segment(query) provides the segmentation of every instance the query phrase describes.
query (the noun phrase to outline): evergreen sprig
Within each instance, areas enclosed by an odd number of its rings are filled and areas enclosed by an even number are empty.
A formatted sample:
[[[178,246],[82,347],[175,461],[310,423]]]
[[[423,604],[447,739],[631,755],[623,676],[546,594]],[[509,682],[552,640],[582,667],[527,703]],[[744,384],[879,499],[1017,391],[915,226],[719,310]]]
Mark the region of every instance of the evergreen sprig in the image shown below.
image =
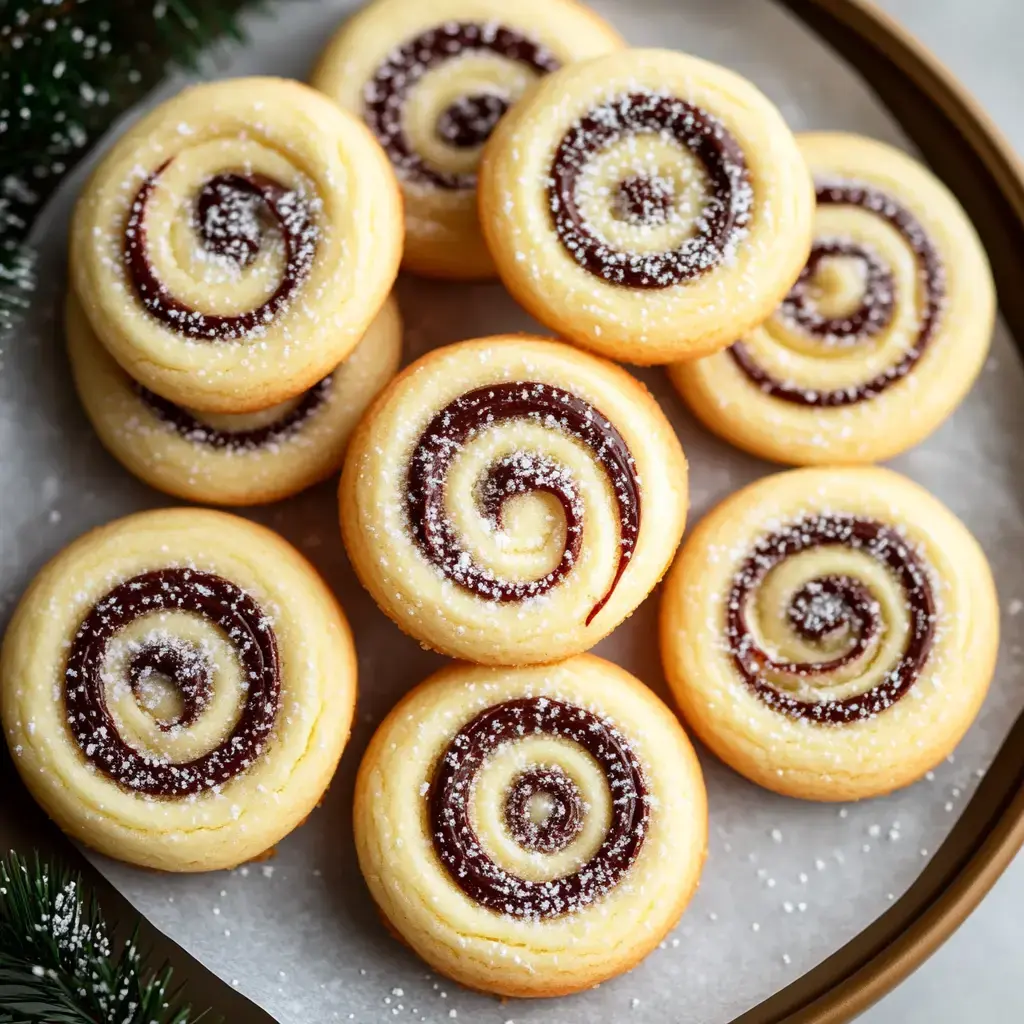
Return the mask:
[[[192,67],[204,48],[222,37],[240,38],[237,14],[253,0],[0,0],[0,332],[26,304],[33,285],[33,257],[24,244],[36,214],[62,179],[113,121],[157,84],[172,66]]]
[[[52,863],[43,862],[37,857],[30,863],[12,853],[0,862],[0,1024],[190,1024],[198,1020],[170,989],[171,970],[146,968],[134,935],[118,949],[94,897],[82,892],[81,878]]]

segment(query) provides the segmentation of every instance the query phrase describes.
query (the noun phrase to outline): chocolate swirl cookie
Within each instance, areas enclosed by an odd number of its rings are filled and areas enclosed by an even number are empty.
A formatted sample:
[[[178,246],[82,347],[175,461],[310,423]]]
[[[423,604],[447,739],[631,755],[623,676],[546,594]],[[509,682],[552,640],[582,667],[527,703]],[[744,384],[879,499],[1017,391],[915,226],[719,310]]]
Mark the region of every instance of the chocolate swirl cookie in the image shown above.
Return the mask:
[[[686,515],[686,465],[670,426],[641,385],[617,368],[558,343],[520,337],[494,337],[438,349],[412,366],[386,390],[357,430],[347,457],[340,490],[342,533],[357,574],[381,606],[405,630],[440,651],[483,663],[516,664],[550,660],[589,648],[635,608],[661,576],[678,543]]]
[[[89,180],[77,204],[72,228],[71,269],[73,286],[99,339],[126,371],[146,388],[180,405],[216,414],[248,413],[292,399],[322,380],[352,351],[387,297],[398,269],[403,233],[400,193],[387,157],[362,124],[307,86],[272,78],[249,78],[198,85],[160,105],[119,139]]]
[[[205,414],[166,399],[133,380],[104,349],[92,329],[73,293],[68,299],[65,318],[68,348],[78,395],[103,444],[127,468],[151,486],[194,502],[227,505],[252,505],[289,497],[339,470],[347,441],[358,419],[399,366],[402,325],[395,299],[389,298],[354,351],[333,372],[299,396],[259,412],[233,415]]]
[[[431,276],[473,279],[494,276],[494,267],[480,233],[476,210],[476,171],[481,151],[500,119],[534,81],[568,63],[607,52],[623,45],[614,30],[574,0],[528,0],[510,5],[502,0],[444,0],[424,5],[420,0],[377,0],[342,25],[321,56],[311,82],[363,119],[387,152],[405,192],[407,235],[404,267]]]
[[[484,231],[504,283],[533,315],[572,341],[610,357],[645,364],[692,358],[717,350],[760,321],[782,300],[808,254],[813,206],[806,165],[778,112],[752,85],[727,70],[677,53],[632,49],[567,68],[553,74],[498,124],[481,166],[480,205]]]
[[[887,458],[916,443],[938,426],[968,392],[988,350],[994,312],[994,291],[984,252],[964,212],[945,188],[917,162],[892,148],[857,136],[813,133],[798,139],[817,178],[817,218],[811,255],[789,293],[771,318],[719,355],[671,367],[671,376],[686,400],[711,428],[757,454],[789,463],[866,462]]]
[[[903,477],[881,469],[799,470],[763,479],[720,505],[699,524],[667,581],[662,614],[662,653],[670,685],[688,721],[709,746],[734,768],[764,786],[791,795],[830,800],[858,799],[907,785],[948,755],[970,724],[988,688],[998,639],[997,603],[987,562],[966,528],[935,499]]]
[[[42,570],[19,604],[0,654],[0,713],[13,760],[36,798],[66,832],[105,854],[141,865],[180,872],[235,866],[272,846],[308,815],[324,791],[346,740],[355,697],[355,658],[348,627],[330,592],[296,551],[269,530],[225,514],[190,508],[137,514],[102,527],[74,542]]]
[[[371,742],[357,778],[354,821],[360,866],[387,922],[436,969],[469,987],[511,996],[555,995],[587,988],[633,965],[656,945],[675,922],[696,885],[706,841],[706,797],[694,753],[670,712],[640,681],[608,662],[585,655],[545,668],[492,669],[460,664],[440,672],[412,692],[386,719]],[[495,955],[503,943],[515,941],[516,959]]]

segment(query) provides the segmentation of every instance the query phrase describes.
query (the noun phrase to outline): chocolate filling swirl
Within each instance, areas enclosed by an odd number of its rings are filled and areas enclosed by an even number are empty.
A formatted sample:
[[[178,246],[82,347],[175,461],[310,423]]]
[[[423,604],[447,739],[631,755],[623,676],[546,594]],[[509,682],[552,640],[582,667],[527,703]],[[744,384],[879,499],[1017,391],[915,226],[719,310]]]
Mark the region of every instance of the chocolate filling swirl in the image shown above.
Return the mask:
[[[644,843],[648,819],[648,791],[637,757],[612,723],[581,707],[542,696],[511,699],[483,711],[457,733],[440,760],[431,783],[430,824],[434,849],[453,882],[473,901],[494,911],[522,918],[543,919],[580,911],[612,890],[635,861]],[[552,735],[577,744],[590,754],[604,772],[610,792],[611,821],[600,847],[589,860],[567,876],[544,882],[524,880],[503,870],[485,851],[471,824],[470,807],[475,779],[488,756],[498,747],[530,735]],[[559,776],[545,775],[543,785],[557,787],[556,795],[569,794],[566,808],[542,834],[558,850],[568,845],[579,829],[573,820],[582,814],[574,784],[559,769]],[[514,783],[506,805],[513,804],[511,833],[515,838],[523,817],[520,790],[539,788],[542,772],[534,769]],[[522,845],[529,849],[541,849],[528,838]]]
[[[449,172],[430,165],[412,146],[403,127],[406,103],[411,92],[428,72],[467,53],[489,54],[524,65],[540,75],[557,70],[560,64],[551,52],[515,29],[491,23],[446,22],[409,40],[391,52],[364,87],[364,117],[401,176],[409,182],[447,190],[468,190],[476,187],[476,174],[472,172]],[[495,93],[482,93],[459,98],[440,114],[434,131],[441,140],[458,149],[476,148],[484,143],[507,108],[508,97]]]
[[[421,435],[410,458],[407,481],[409,523],[422,553],[449,579],[479,596],[502,602],[519,601],[544,594],[560,583],[576,564],[582,545],[582,504],[569,471],[545,457],[520,452],[492,467],[482,485],[478,499],[481,511],[500,529],[503,504],[514,495],[537,491],[551,494],[562,506],[566,524],[566,545],[557,567],[541,578],[527,581],[502,579],[477,564],[460,543],[444,508],[447,474],[461,446],[502,420],[527,419],[569,434],[589,448],[608,476],[616,496],[620,525],[620,553],[612,584],[586,617],[588,625],[606,604],[624,572],[638,540],[642,499],[634,462],[623,436],[598,410],[571,393],[549,384],[518,381],[486,386],[460,396],[436,414]]]
[[[635,289],[662,289],[694,280],[722,263],[740,240],[750,220],[753,195],[744,153],[736,140],[715,116],[677,97],[639,91],[617,97],[589,111],[561,139],[551,165],[548,199],[556,234],[569,255],[586,270],[612,284]],[[578,193],[586,166],[595,156],[619,141],[637,134],[661,135],[674,141],[697,157],[706,174],[707,199],[693,233],[676,248],[664,251],[642,252],[618,250],[596,232],[581,211]],[[671,186],[663,178],[631,174],[621,182],[612,202],[613,213],[633,224],[659,225],[668,221],[674,202]]]
[[[945,292],[945,276],[941,258],[926,231],[914,215],[881,190],[870,186],[848,183],[817,184],[817,204],[856,206],[881,218],[897,230],[917,260],[923,304],[915,340],[897,362],[872,379],[845,388],[826,391],[798,387],[774,377],[759,364],[741,340],[727,349],[736,366],[763,392],[782,401],[805,406],[831,408],[844,407],[875,398],[910,373],[933,339],[940,319]],[[806,266],[776,316],[829,346],[853,347],[870,339],[890,325],[895,308],[896,288],[891,270],[880,262],[877,256],[856,243],[843,240],[820,240],[815,243]],[[815,312],[808,303],[809,285],[825,257],[859,258],[865,268],[864,293],[859,307],[844,318],[826,318]]]
[[[736,669],[747,684],[766,704],[791,717],[838,725],[861,720],[884,711],[903,697],[919,677],[932,648],[935,630],[935,603],[927,571],[904,537],[894,528],[874,520],[842,515],[817,515],[803,519],[762,539],[736,576],[727,599],[726,636]],[[801,663],[777,661],[761,648],[747,618],[758,588],[772,570],[792,555],[826,546],[841,546],[864,552],[890,570],[902,590],[909,615],[909,631],[904,651],[880,683],[865,692],[842,700],[802,701],[780,690],[764,677],[767,670],[828,684],[830,675],[858,660],[882,634],[885,628],[877,602],[860,582],[848,576],[826,576],[807,582],[794,596],[786,614],[796,633],[813,642],[844,635],[850,639],[844,652],[828,661]]]
[[[181,798],[202,793],[229,782],[259,758],[271,734],[280,706],[281,675],[276,638],[271,624],[256,601],[230,581],[211,573],[186,568],[164,568],[138,575],[112,589],[87,614],[71,644],[65,668],[64,697],[68,727],[87,761],[126,790],[155,797]],[[239,717],[229,736],[211,751],[190,762],[174,763],[137,750],[123,740],[107,705],[103,675],[107,644],[121,629],[142,616],[161,611],[188,612],[211,621],[228,637],[234,648],[246,689]],[[161,672],[180,688],[186,711],[180,723],[201,713],[206,683],[197,678],[195,666],[189,660],[148,652],[139,657],[138,672],[148,666]],[[137,671],[134,661],[129,674]]]
[[[207,252],[242,269],[256,258],[262,244],[265,219],[273,220],[285,248],[285,265],[275,292],[257,308],[239,314],[223,315],[199,312],[176,298],[159,278],[151,260],[146,217],[149,201],[161,175],[172,161],[167,161],[143,181],[133,201],[123,237],[123,257],[127,272],[136,293],[148,313],[186,338],[211,341],[240,339],[263,332],[288,305],[312,268],[316,247],[317,230],[310,203],[297,192],[260,173],[223,173],[208,179],[197,196],[194,229]]]
[[[327,400],[333,385],[333,375],[328,375],[312,388],[305,392],[294,407],[275,420],[262,426],[235,430],[223,429],[204,422],[186,409],[158,395],[137,383],[136,390],[141,400],[159,419],[173,427],[183,438],[196,444],[233,451],[253,451],[286,441],[297,433]]]

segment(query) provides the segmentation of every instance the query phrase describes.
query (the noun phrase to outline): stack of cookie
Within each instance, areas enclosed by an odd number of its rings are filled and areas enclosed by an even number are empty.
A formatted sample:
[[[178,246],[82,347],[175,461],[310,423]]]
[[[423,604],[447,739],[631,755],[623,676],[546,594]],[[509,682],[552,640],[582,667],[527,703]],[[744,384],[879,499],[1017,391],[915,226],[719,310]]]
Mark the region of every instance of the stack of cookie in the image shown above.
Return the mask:
[[[395,372],[400,358],[402,324],[390,294],[401,256],[403,233],[400,195],[387,162],[365,127],[306,85],[265,77],[192,87],[154,110],[121,138],[93,173],[76,207],[70,242],[71,289],[66,316],[70,357],[82,402],[103,442],[128,468],[155,487],[189,500],[236,506],[278,500],[336,472],[349,434],[371,398]]]
[[[279,497],[335,470],[348,440],[339,493],[343,542],[361,582],[400,629],[457,661],[408,694],[379,727],[358,773],[354,824],[361,869],[387,923],[436,969],[473,988],[526,997],[587,988],[634,965],[672,928],[698,883],[707,837],[707,802],[697,758],[677,718],[641,680],[586,652],[645,601],[676,556],[688,509],[687,463],[671,424],[644,386],[610,360],[661,365],[702,421],[737,445],[780,462],[822,465],[768,477],[727,500],[691,533],[666,584],[660,632],[665,673],[686,721],[721,758],[765,788],[816,800],[859,799],[909,784],[951,751],[984,699],[996,655],[995,598],[986,558],[961,522],[914,483],[868,464],[909,447],[937,427],[967,392],[986,355],[995,304],[986,259],[971,225],[947,189],[912,159],[877,142],[841,134],[793,135],[770,101],[737,74],[680,53],[627,49],[613,29],[573,0],[377,0],[338,30],[308,86],[261,78],[193,88],[140,121],[100,164],[75,213],[68,326],[76,379],[100,436],[131,469],[160,488],[198,500],[234,504]],[[355,691],[352,643],[340,609],[309,567],[274,535],[220,513],[181,510],[131,517],[83,538],[51,563],[25,597],[3,648],[3,720],[20,768],[45,808],[70,832],[106,852],[152,866],[188,871],[237,863],[280,839],[320,798],[346,739]],[[518,302],[563,340],[511,335],[465,341],[430,352],[394,379],[401,326],[389,294],[400,259],[409,272],[464,280],[497,275]]]

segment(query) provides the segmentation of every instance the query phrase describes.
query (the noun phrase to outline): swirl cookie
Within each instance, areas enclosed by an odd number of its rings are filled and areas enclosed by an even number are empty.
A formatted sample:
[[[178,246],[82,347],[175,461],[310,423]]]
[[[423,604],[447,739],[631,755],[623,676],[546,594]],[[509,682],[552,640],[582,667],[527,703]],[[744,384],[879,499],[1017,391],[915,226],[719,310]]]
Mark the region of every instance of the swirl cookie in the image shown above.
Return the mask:
[[[529,312],[562,336],[606,356],[640,364],[663,363],[710,354],[764,320],[786,294],[808,257],[813,211],[813,191],[805,163],[779,112],[749,82],[716,65],[669,51],[629,50],[566,67],[539,84],[497,127],[481,163],[479,192],[481,225],[503,282]]]
[[[296,550],[268,529],[226,514],[196,508],[142,512],[91,531],[56,556],[33,581],[14,614],[0,653],[0,715],[14,763],[36,799],[66,833],[102,853],[138,865],[172,871],[200,871],[230,867],[267,851],[307,817],[328,785],[348,735],[356,692],[356,659],[348,625],[331,592]]]
[[[670,376],[684,399],[711,429],[740,447],[772,460],[801,464],[870,462],[886,459],[916,444],[939,426],[966,395],[986,359],[995,311],[994,288],[984,250],[967,216],[943,184],[912,158],[882,143],[852,135],[813,133],[798,137],[817,182],[817,211],[812,252],[793,289],[772,316],[721,354],[670,367]]]
[[[469,0],[376,0],[343,25],[324,51],[313,74],[312,84],[364,119],[389,156],[403,187],[406,215],[405,269],[426,275],[462,279],[494,277],[495,269],[479,228],[476,200],[476,172],[482,148],[498,120],[535,80],[572,61],[604,53],[623,45],[614,30],[576,0]]]
[[[348,438],[369,402],[397,372],[401,351],[402,326],[396,300],[389,298],[354,351],[335,370],[300,396],[258,413],[229,415],[201,414],[162,398],[132,379],[102,347],[85,317],[78,298],[70,294],[65,314],[68,348],[78,394],[91,421],[106,448],[135,475],[154,487],[193,502],[229,505],[248,505],[280,500],[332,475],[340,468]]]
[[[988,562],[970,532],[936,499],[904,477],[880,468],[798,470],[765,478],[730,497],[703,519],[685,545],[665,585],[661,624],[662,657],[670,686],[690,726],[717,755],[750,780],[783,794],[817,800],[852,800],[882,794],[912,783],[951,752],[974,719],[990,684],[998,642],[998,606]]]
[[[405,370],[378,398],[352,437],[340,485],[341,524],[345,545],[357,574],[380,606],[402,629],[437,651],[485,664],[522,664],[556,660],[592,647],[640,604],[665,572],[682,535],[687,504],[687,464],[670,424],[642,385],[619,368],[560,343],[520,336],[498,336],[448,346],[432,352]]]
[[[407,695],[378,728],[364,757],[356,782],[354,814],[355,838],[361,871],[387,923],[434,969],[471,988],[514,997],[555,996],[589,988],[632,967],[657,946],[678,919],[696,888],[706,848],[707,810],[703,780],[694,751],[669,709],[635,677],[603,659],[584,654],[552,666],[498,670],[458,663],[440,671]]]
[[[357,344],[388,295],[398,270],[403,232],[400,193],[386,156],[363,125],[306,85],[272,78],[245,78],[194,86],[156,108],[119,139],[88,181],[75,210],[71,238],[71,271],[74,287],[100,340],[134,380],[177,403],[207,412],[236,413],[262,410],[303,393],[332,371]]]

